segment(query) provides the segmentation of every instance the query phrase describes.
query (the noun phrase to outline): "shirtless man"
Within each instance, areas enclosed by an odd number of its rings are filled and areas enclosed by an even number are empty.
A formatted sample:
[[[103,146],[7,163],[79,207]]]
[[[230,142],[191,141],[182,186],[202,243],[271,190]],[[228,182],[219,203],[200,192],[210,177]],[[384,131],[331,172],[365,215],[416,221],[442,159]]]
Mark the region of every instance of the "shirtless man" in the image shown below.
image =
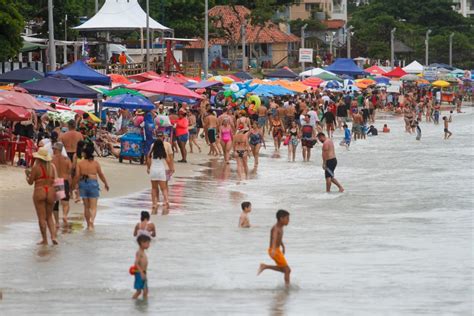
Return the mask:
[[[357,109],[356,108],[355,112],[352,117],[353,121],[353,128],[352,126],[353,138],[355,140],[360,139],[362,138],[363,130],[363,117]]]
[[[76,124],[74,120],[70,120],[68,123],[68,129],[70,129],[66,132],[61,134],[58,141],[62,142],[66,150],[68,156],[71,161],[72,161],[77,148],[77,143],[82,140],[84,140],[83,136],[80,132],[76,131]]]
[[[337,158],[336,160],[334,145],[331,139],[326,138],[325,134],[320,132],[317,136],[318,140],[323,144],[322,149],[323,170],[325,170],[326,186],[326,192],[330,192],[332,182],[339,188],[339,192],[344,192],[342,185],[335,179],[334,174],[335,169],[337,165]]]
[[[72,171],[72,161],[62,155],[63,145],[61,142],[58,142],[53,145],[53,158],[52,162],[56,168],[58,177],[64,179],[64,184],[65,198],[60,201],[56,201],[53,208],[53,213],[56,223],[56,227],[59,227],[59,204],[61,204],[63,211],[63,222],[66,227],[68,223],[67,216],[70,208],[69,204],[70,192],[71,177]]]
[[[285,129],[287,129],[291,127],[291,123],[295,120],[296,109],[294,104],[291,103],[286,110],[286,118],[284,122],[285,122]]]
[[[284,279],[287,286],[290,284],[290,276],[291,270],[288,264],[284,255],[285,253],[285,247],[283,241],[283,228],[288,225],[289,221],[289,212],[284,210],[280,210],[276,213],[277,223],[271,228],[270,245],[268,252],[269,256],[275,261],[276,265],[267,265],[263,263],[260,264],[257,275],[261,274],[264,270],[268,269],[284,273]]]
[[[218,149],[216,143],[217,138],[217,134],[218,120],[211,109],[208,109],[208,114],[204,120],[204,127],[207,131],[209,142],[210,147],[210,151],[208,155],[213,155],[217,156],[219,154]]]
[[[262,104],[261,104],[257,111],[258,117],[258,124],[259,128],[261,128],[263,132],[263,134],[265,133],[265,129],[267,121],[267,107]]]

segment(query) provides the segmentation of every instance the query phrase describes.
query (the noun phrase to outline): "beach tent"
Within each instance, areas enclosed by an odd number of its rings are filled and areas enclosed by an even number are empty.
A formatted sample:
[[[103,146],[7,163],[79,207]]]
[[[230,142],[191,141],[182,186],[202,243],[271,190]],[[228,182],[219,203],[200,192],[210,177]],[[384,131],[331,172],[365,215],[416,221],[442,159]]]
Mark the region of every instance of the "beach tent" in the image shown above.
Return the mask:
[[[124,95],[119,95],[112,98],[104,102],[103,101],[103,106],[108,107],[116,107],[126,109],[140,109],[149,111],[155,109],[155,105],[147,99],[141,96],[129,94],[122,94]]]
[[[146,29],[147,25],[146,12],[142,9],[137,0],[106,0],[104,4],[94,16],[79,26],[73,28],[80,31],[86,31],[109,30],[113,31],[118,30],[129,30]],[[149,28],[153,30],[165,31],[170,29],[159,23],[150,17],[149,20]]]
[[[69,65],[64,68],[57,71],[46,73],[46,77],[54,75],[59,74],[69,77],[81,83],[93,85],[93,84],[104,85],[109,85],[111,81],[111,78],[98,72],[91,68],[82,61],[80,59],[74,63]]]
[[[288,68],[281,68],[269,73],[264,75],[265,77],[270,78],[278,78],[291,79],[295,79],[299,76],[297,74],[290,69]]]
[[[139,83],[132,84],[127,86],[127,88],[135,90],[149,92],[161,95],[168,95],[185,97],[189,98],[202,99],[202,96],[187,88],[180,84],[175,81],[168,78],[161,78]]]
[[[258,85],[255,89],[250,92],[252,93],[261,96],[276,96],[289,95],[293,95],[296,93],[279,85],[268,85],[260,84],[262,85]]]
[[[55,96],[71,98],[84,98],[97,99],[99,94],[96,90],[92,89],[85,85],[75,80],[70,78],[63,75],[56,75],[47,77],[40,80],[27,83],[20,84],[20,86],[28,91],[29,93],[39,95]]]
[[[232,75],[234,76],[241,79],[242,80],[252,80],[253,78],[249,73],[242,71],[238,72],[237,72]]]
[[[365,72],[370,73],[372,75],[383,75],[387,72],[380,67],[376,65],[374,65],[370,67],[366,69],[365,68]]]
[[[335,76],[336,74],[333,73],[325,70],[321,68],[314,68],[302,72],[300,73],[299,74],[300,77],[312,77],[325,73]]]
[[[389,72],[385,74],[383,75],[387,77],[392,77],[399,78],[407,74],[403,69],[399,67],[395,67],[394,69]]]
[[[416,61],[416,60],[411,63],[403,68],[404,71],[409,74],[415,74],[422,73],[424,69],[423,65]]]
[[[0,82],[7,83],[20,83],[28,81],[34,79],[41,79],[45,76],[43,74],[30,68],[22,68],[20,69],[19,69],[4,73],[0,75]]]
[[[357,66],[353,60],[349,58],[337,58],[331,65],[325,68],[328,71],[332,72],[336,74],[347,74],[353,76],[360,75],[364,75],[365,73],[361,68]]]

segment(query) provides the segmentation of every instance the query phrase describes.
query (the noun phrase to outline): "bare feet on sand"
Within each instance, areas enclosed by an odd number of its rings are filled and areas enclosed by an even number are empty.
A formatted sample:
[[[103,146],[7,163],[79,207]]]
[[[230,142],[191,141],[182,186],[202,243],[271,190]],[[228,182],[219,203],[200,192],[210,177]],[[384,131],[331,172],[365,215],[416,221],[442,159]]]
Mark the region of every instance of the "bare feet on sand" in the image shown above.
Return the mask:
[[[257,276],[261,274],[265,269],[266,265],[262,263],[261,263],[257,272]]]
[[[38,245],[48,245],[48,242],[46,240],[42,240],[36,243]]]

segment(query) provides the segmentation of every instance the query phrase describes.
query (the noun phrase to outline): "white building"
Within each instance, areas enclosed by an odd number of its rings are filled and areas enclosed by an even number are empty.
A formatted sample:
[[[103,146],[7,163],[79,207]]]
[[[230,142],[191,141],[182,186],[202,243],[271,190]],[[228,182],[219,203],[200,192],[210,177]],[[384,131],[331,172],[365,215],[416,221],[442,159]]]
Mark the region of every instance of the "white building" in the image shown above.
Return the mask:
[[[461,14],[465,17],[474,17],[474,0],[453,0],[454,6],[453,4],[453,9]]]

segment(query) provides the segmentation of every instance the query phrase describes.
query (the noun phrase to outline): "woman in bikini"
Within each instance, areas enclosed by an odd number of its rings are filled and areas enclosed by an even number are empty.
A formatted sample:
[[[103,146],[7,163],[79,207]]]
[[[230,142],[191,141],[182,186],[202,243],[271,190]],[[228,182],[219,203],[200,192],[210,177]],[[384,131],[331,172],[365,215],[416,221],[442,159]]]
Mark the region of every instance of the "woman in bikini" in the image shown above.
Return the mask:
[[[279,152],[281,144],[281,141],[284,135],[284,131],[283,127],[282,122],[279,116],[277,116],[273,118],[272,123],[272,135],[274,140],[275,150],[277,152]]]
[[[36,160],[31,170],[29,169],[25,170],[27,183],[31,185],[34,183],[34,187],[33,200],[37,214],[42,240],[36,244],[41,245],[48,245],[47,234],[47,228],[50,232],[52,241],[54,245],[58,245],[55,225],[53,217],[53,207],[56,199],[55,192],[53,185],[54,179],[56,174],[56,170],[54,166],[51,162],[52,158],[47,149],[42,146],[33,156]]]
[[[156,228],[154,224],[150,221],[150,216],[149,212],[145,211],[142,211],[141,214],[140,222],[136,224],[133,235],[135,237],[139,237],[137,236],[144,235],[150,237],[156,237]]]
[[[249,146],[248,137],[241,128],[234,137],[233,142],[234,157],[237,163],[237,170],[240,180],[247,178],[248,172],[248,152]]]
[[[259,160],[259,153],[262,143],[265,149],[266,148],[264,140],[264,134],[262,130],[259,126],[257,122],[254,122],[248,134],[248,139],[249,143],[254,159],[254,167],[258,166]]]
[[[99,162],[94,160],[94,144],[87,144],[84,151],[84,159],[77,163],[75,178],[74,183],[79,183],[79,190],[84,206],[84,215],[87,225],[88,230],[93,230],[97,209],[97,204],[99,196],[99,188],[98,177],[103,182],[107,192],[109,190],[109,186],[100,166]]]
[[[227,118],[223,120],[222,125],[219,130],[220,132],[220,138],[221,144],[224,154],[224,162],[228,164],[229,164],[230,158],[230,152],[232,148],[232,141],[233,137],[232,133],[232,129]]]
[[[295,161],[296,151],[299,141],[301,137],[300,130],[295,120],[291,124],[290,128],[288,129],[287,134],[290,138],[288,144],[288,161]]]

